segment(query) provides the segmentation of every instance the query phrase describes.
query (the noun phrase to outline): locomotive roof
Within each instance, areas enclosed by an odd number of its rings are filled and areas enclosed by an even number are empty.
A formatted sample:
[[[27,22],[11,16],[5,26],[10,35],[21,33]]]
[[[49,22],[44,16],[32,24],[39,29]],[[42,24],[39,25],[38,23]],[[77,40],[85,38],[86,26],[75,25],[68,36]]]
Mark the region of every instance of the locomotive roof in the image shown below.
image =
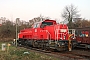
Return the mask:
[[[48,19],[43,21],[50,21],[57,22],[54,20],[50,20]]]
[[[50,20],[48,19],[46,20],[34,23],[35,24],[45,22],[55,22],[56,24],[56,21],[54,20]]]

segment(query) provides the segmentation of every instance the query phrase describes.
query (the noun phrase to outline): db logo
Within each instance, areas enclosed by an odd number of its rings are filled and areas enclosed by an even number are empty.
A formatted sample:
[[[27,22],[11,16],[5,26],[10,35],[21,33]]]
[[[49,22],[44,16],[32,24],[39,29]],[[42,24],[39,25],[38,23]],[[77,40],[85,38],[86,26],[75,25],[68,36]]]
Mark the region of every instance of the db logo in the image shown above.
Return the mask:
[[[37,32],[37,29],[35,29],[35,32]]]

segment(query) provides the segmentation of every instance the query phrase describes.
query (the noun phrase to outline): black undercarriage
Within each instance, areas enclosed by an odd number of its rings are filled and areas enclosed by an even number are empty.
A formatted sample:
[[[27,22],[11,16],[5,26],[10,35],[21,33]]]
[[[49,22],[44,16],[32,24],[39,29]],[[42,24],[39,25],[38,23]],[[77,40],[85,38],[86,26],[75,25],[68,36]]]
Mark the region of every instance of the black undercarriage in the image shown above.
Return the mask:
[[[23,45],[33,47],[40,48],[46,50],[51,49],[49,48],[54,49],[55,49],[59,51],[69,50],[68,49],[68,40],[57,40],[59,41],[51,40],[37,40],[23,39],[19,39],[18,41],[18,45]],[[77,41],[72,41],[72,46],[74,47],[76,42]],[[73,43],[74,43],[74,44],[73,45]]]

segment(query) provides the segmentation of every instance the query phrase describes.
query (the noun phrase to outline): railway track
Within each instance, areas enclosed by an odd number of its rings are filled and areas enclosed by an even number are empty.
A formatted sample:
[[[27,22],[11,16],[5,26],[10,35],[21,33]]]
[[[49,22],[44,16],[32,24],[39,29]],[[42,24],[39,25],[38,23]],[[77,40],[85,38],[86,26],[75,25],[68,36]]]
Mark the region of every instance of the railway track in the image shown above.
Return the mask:
[[[90,59],[90,55],[86,54],[82,54],[73,52],[67,52],[65,53],[64,54],[64,55],[70,57],[70,58],[79,59],[88,59],[89,60]]]
[[[70,59],[68,60],[73,60],[71,59],[76,60],[90,60],[90,55],[88,54],[76,53],[82,51],[80,50],[74,50],[70,52],[68,51],[64,51],[60,52],[55,50],[56,51],[49,51],[51,50],[48,51],[36,48],[29,47],[23,46],[25,47],[19,47],[21,48],[25,48],[31,50],[35,52],[41,53],[55,57],[62,59],[60,58],[64,59],[61,57],[68,58]]]
[[[76,47],[76,48],[73,49],[75,50],[86,51],[90,52],[90,49],[80,48]]]

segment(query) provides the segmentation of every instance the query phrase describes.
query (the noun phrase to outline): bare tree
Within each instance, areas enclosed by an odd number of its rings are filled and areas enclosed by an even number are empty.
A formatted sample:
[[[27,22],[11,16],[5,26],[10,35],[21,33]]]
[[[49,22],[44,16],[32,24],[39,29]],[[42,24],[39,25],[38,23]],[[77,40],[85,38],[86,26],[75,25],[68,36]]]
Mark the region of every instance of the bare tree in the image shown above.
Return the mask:
[[[76,10],[78,9],[73,5],[72,4],[70,5],[65,7],[63,13],[62,12],[62,17],[69,22],[69,24],[68,22],[69,28],[73,28],[69,25],[71,25],[73,21],[73,18],[77,18],[81,16],[77,13],[80,12]]]

